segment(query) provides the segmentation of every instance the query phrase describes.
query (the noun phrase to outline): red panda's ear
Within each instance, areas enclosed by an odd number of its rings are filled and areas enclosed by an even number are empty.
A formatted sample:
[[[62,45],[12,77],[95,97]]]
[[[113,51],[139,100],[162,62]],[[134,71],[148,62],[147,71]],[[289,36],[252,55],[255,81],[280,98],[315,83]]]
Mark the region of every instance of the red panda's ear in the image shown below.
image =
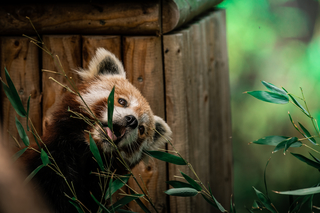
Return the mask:
[[[100,75],[115,75],[120,76],[125,78],[126,76],[122,63],[117,59],[115,55],[103,48],[98,48],[96,51],[95,55],[92,59],[89,64],[88,69],[82,69],[78,71],[77,71],[80,76],[82,80],[88,80]]]
[[[153,148],[157,147],[157,148],[162,145],[162,144],[167,143],[168,140],[171,140],[172,131],[171,130],[167,123],[161,118],[157,116],[154,116],[155,124],[155,130],[156,130],[153,137]]]

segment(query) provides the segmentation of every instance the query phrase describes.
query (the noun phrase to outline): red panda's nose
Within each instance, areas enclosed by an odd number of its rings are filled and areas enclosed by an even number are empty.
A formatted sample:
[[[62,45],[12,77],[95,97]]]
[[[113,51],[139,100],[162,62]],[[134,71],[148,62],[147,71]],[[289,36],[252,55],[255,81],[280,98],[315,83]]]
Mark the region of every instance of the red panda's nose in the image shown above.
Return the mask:
[[[136,118],[134,117],[136,116],[130,115],[126,116],[125,117],[125,118],[127,122],[126,126],[128,127],[132,127],[130,128],[134,129],[138,126],[138,122]]]

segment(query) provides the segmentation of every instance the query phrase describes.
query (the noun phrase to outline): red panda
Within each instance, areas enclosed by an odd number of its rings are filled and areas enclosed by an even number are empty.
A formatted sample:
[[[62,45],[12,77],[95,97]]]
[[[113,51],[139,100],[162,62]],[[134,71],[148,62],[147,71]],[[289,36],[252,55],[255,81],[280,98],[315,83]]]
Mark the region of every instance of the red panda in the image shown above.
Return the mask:
[[[108,162],[112,159],[112,171],[116,170],[116,174],[123,174],[127,172],[121,163],[116,159],[118,154],[106,139],[111,137],[127,164],[132,168],[142,159],[146,150],[154,150],[171,137],[171,129],[162,118],[154,115],[147,101],[135,87],[128,81],[122,64],[112,53],[102,48],[98,48],[94,57],[90,63],[88,69],[82,69],[77,72],[82,80],[78,87],[80,94],[90,110],[85,110],[86,106],[78,95],[71,93],[66,94],[52,116],[52,120],[49,124],[42,139],[68,181],[73,183],[78,199],[93,212],[97,209],[97,205],[90,196],[90,192],[98,197],[101,193],[98,182],[98,177],[89,173],[97,171],[98,165],[93,159],[89,147],[89,131],[101,153],[105,154]],[[68,187],[63,179],[49,168],[45,167],[33,178],[35,183],[55,212],[77,212],[76,208],[70,204],[64,193],[71,195]],[[27,165],[30,173],[41,164],[41,159],[39,154],[31,150],[23,158]],[[107,127],[108,117],[108,96],[114,86],[115,88],[114,99],[113,132]],[[90,125],[83,120],[72,117],[72,112],[80,113],[91,120],[90,109],[102,125],[103,132],[98,126],[99,124]]]

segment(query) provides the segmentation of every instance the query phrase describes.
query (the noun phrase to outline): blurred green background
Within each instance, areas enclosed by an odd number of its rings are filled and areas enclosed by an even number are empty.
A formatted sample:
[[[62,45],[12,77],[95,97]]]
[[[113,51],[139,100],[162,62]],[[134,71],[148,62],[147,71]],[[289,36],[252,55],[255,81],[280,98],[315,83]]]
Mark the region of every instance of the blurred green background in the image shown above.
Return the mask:
[[[272,154],[273,147],[247,144],[252,141],[270,135],[278,135],[302,137],[291,125],[288,115],[289,110],[296,123],[301,122],[313,134],[315,133],[309,119],[295,107],[291,104],[283,105],[277,105],[259,101],[250,96],[242,93],[246,91],[255,90],[266,90],[260,81],[263,80],[285,88],[291,93],[300,96],[300,87],[302,87],[312,115],[320,119],[320,99],[319,95],[320,87],[320,20],[319,1],[313,0],[226,0],[218,6],[227,10],[227,35],[229,58],[232,114],[234,169],[234,196],[237,212],[248,212],[243,206],[251,207],[253,202],[256,197],[252,186],[265,193],[263,178],[264,169],[268,159],[272,157],[267,170],[267,180],[270,197],[280,212],[287,212],[289,204],[288,196],[274,194],[271,190],[288,190],[309,187],[320,182],[319,171],[303,163],[289,154],[284,155],[280,152]],[[289,149],[293,152],[308,155],[309,149],[303,147]],[[320,200],[316,195],[314,200]],[[316,152],[311,153],[320,157]],[[319,202],[314,203],[319,206]]]

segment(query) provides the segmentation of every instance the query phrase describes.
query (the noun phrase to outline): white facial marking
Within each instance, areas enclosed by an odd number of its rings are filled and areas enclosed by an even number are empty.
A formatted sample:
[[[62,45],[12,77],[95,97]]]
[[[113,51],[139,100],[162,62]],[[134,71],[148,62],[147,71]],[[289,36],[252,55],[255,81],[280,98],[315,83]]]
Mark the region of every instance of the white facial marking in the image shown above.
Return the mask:
[[[130,106],[131,108],[135,108],[135,107],[139,106],[139,103],[137,99],[133,96],[131,96],[130,99]]]

